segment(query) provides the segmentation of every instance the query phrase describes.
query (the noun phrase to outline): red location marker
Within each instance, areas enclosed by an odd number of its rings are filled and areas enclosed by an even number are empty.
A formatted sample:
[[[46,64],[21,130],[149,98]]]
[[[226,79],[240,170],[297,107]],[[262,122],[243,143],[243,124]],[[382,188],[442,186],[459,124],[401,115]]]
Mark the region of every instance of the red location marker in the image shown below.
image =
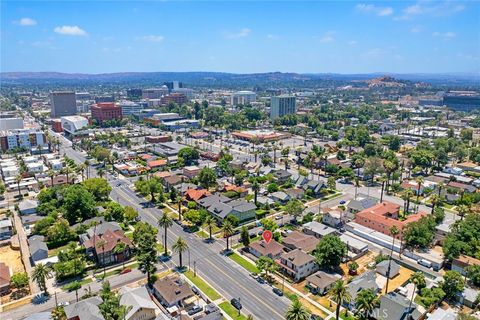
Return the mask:
[[[262,235],[262,236],[264,240],[267,244],[269,243],[273,236],[272,232],[268,230],[265,230]]]

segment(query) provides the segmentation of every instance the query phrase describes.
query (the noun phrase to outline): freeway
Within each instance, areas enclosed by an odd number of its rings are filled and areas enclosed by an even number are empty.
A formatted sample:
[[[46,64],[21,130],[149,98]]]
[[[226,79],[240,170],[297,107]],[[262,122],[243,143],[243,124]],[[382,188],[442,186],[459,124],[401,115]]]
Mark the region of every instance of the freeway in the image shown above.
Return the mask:
[[[184,231],[181,226],[174,224],[168,231],[169,249],[179,236],[184,238],[190,249],[186,261],[190,266],[195,265],[196,272],[203,278],[223,296],[227,299],[240,298],[243,306],[243,313],[252,314],[255,318],[268,320],[283,319],[290,302],[287,297],[279,297],[273,293],[270,286],[260,284],[250,277],[247,271],[227,257],[223,256],[221,252],[224,248],[222,241],[207,243],[197,236]],[[107,174],[107,179],[112,187],[111,198],[123,205],[128,205],[138,210],[141,219],[155,226],[162,211],[156,208],[145,208],[140,204],[147,201],[129,188],[125,181],[111,176]],[[72,149],[69,145],[64,145],[63,152],[78,163],[83,163],[85,159],[81,152]],[[162,242],[162,233],[159,229],[158,239]],[[171,260],[178,261],[178,256],[174,254]],[[91,176],[95,175],[95,170],[91,167]]]

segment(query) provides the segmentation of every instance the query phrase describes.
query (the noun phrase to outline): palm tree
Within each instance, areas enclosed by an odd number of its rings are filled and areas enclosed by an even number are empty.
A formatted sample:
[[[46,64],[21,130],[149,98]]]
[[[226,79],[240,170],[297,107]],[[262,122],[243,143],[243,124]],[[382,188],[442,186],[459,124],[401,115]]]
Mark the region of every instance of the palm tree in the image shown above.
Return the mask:
[[[125,269],[125,252],[127,248],[127,245],[123,242],[118,242],[114,248],[113,252],[117,255],[120,254],[122,254],[122,269]]]
[[[69,174],[70,174],[74,171],[69,167],[68,166],[66,167],[61,171],[66,175],[67,183],[68,184],[69,182]]]
[[[188,245],[186,242],[182,237],[178,237],[177,241],[174,243],[172,247],[173,251],[179,254],[179,264],[180,264],[179,268],[182,269],[183,269],[183,265],[182,256],[183,252],[187,251],[189,248],[188,249]]]
[[[333,301],[337,303],[336,310],[336,320],[338,320],[340,311],[341,305],[345,302],[349,303],[352,299],[351,295],[350,294],[347,290],[347,288],[343,280],[341,279],[340,279],[335,282],[334,286],[331,291],[332,295],[331,296]]]
[[[445,186],[445,183],[441,182],[439,182],[438,185],[438,194],[439,198],[441,196],[441,192]]]
[[[209,232],[209,239],[212,240],[212,230],[216,223],[215,219],[210,215],[208,215],[205,220],[204,222],[204,226],[208,228]]]
[[[461,204],[463,205],[458,206],[458,210],[457,208],[458,214],[461,218],[462,221],[464,217],[467,213],[468,213],[469,209],[467,205]]]
[[[40,263],[35,266],[35,267],[32,273],[32,280],[36,282],[41,290],[44,291],[44,295],[49,295],[46,284],[46,280],[51,278],[53,274],[52,273],[51,269],[47,266],[41,263]]]
[[[260,186],[256,179],[255,179],[252,185],[252,189],[254,192],[254,202],[256,206],[257,204],[257,198],[259,190],[260,190]]]
[[[102,261],[104,274],[103,278],[104,280],[106,276],[106,272],[105,255],[105,249],[106,241],[102,239],[101,240],[95,244],[99,247],[102,248]]]
[[[395,225],[390,228],[390,233],[392,237],[392,246],[390,255],[389,260],[389,262],[387,270],[387,277],[385,294],[389,293],[388,292],[389,279],[390,279],[391,264],[394,247],[395,238],[400,232],[400,231]]]
[[[383,201],[383,197],[385,189],[385,183],[387,179],[383,174],[378,180],[382,183],[381,192],[380,203],[384,202]]]
[[[420,191],[421,187],[424,182],[424,178],[420,176],[416,178],[417,186],[417,202],[419,202]]]
[[[414,284],[414,288],[410,302],[410,307],[411,307],[414,297],[415,293],[417,288],[424,287],[426,283],[425,282],[425,277],[423,273],[421,272],[416,272],[410,276],[410,281]]]
[[[23,176],[20,174],[18,174],[15,179],[17,184],[17,188],[19,196],[21,196],[20,185],[21,180],[22,182]]]
[[[439,200],[439,196],[437,194],[433,194],[430,196],[430,200],[432,204],[431,214],[433,214],[435,209],[435,207]]]
[[[56,174],[54,170],[48,170],[47,174],[48,176],[51,180],[51,187],[53,187],[54,183],[54,178]]]
[[[162,216],[158,219],[158,225],[159,227],[164,229],[164,256],[168,256],[167,241],[168,228],[170,228],[173,224],[173,220],[169,217],[165,211],[164,211]]]
[[[83,164],[84,164],[86,169],[86,174],[88,180],[89,178],[89,170],[90,164],[89,160],[85,160]]]
[[[302,305],[298,299],[297,299],[293,301],[293,302],[290,306],[286,312],[285,317],[286,320],[308,320],[310,317],[310,312]]]
[[[97,174],[100,178],[104,178],[102,177],[106,174],[105,173],[104,169],[99,169],[97,170]]]
[[[356,305],[357,313],[360,319],[368,319],[379,303],[377,296],[372,289],[363,289],[357,294],[355,305]]]
[[[234,232],[234,227],[230,220],[225,220],[223,224],[223,228],[222,228],[224,235],[224,236],[226,239],[226,251],[229,251],[229,239]]]

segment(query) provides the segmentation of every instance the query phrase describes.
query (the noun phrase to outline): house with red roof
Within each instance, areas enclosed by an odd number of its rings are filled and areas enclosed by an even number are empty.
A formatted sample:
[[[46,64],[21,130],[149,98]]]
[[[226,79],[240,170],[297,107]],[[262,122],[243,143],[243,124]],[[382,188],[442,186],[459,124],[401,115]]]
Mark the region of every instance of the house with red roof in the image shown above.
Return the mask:
[[[185,193],[185,197],[186,201],[195,201],[195,202],[208,196],[212,194],[207,190],[205,189],[188,189]]]
[[[92,253],[94,254],[99,265],[106,265],[114,263],[122,262],[129,259],[133,249],[133,245],[131,241],[124,233],[121,229],[117,228],[106,228],[99,232],[94,231],[95,233],[85,241],[83,243],[86,249],[87,253]],[[124,243],[126,246],[125,250],[120,252],[115,249],[120,243]]]

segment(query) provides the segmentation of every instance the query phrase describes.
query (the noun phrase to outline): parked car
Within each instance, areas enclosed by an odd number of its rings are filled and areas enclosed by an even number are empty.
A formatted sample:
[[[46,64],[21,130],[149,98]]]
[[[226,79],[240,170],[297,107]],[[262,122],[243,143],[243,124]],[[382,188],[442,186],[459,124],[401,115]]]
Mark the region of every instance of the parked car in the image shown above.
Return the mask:
[[[431,268],[432,267],[432,263],[430,261],[423,259],[421,259],[417,261],[417,263],[427,268]]]
[[[263,284],[267,283],[266,282],[262,277],[258,276],[256,279],[258,283]]]
[[[194,306],[194,307],[187,312],[189,316],[193,315],[204,310],[203,309],[201,306],[197,305]]]
[[[192,286],[191,289],[195,294],[199,295],[200,293],[199,289],[195,286]]]
[[[232,306],[234,306],[237,310],[241,310],[242,308],[242,306],[239,299],[235,298],[232,298],[230,302],[231,302]]]
[[[249,274],[252,278],[257,279],[258,275],[255,273],[251,273]]]
[[[283,296],[283,291],[275,287],[273,288],[273,292],[279,296]]]

